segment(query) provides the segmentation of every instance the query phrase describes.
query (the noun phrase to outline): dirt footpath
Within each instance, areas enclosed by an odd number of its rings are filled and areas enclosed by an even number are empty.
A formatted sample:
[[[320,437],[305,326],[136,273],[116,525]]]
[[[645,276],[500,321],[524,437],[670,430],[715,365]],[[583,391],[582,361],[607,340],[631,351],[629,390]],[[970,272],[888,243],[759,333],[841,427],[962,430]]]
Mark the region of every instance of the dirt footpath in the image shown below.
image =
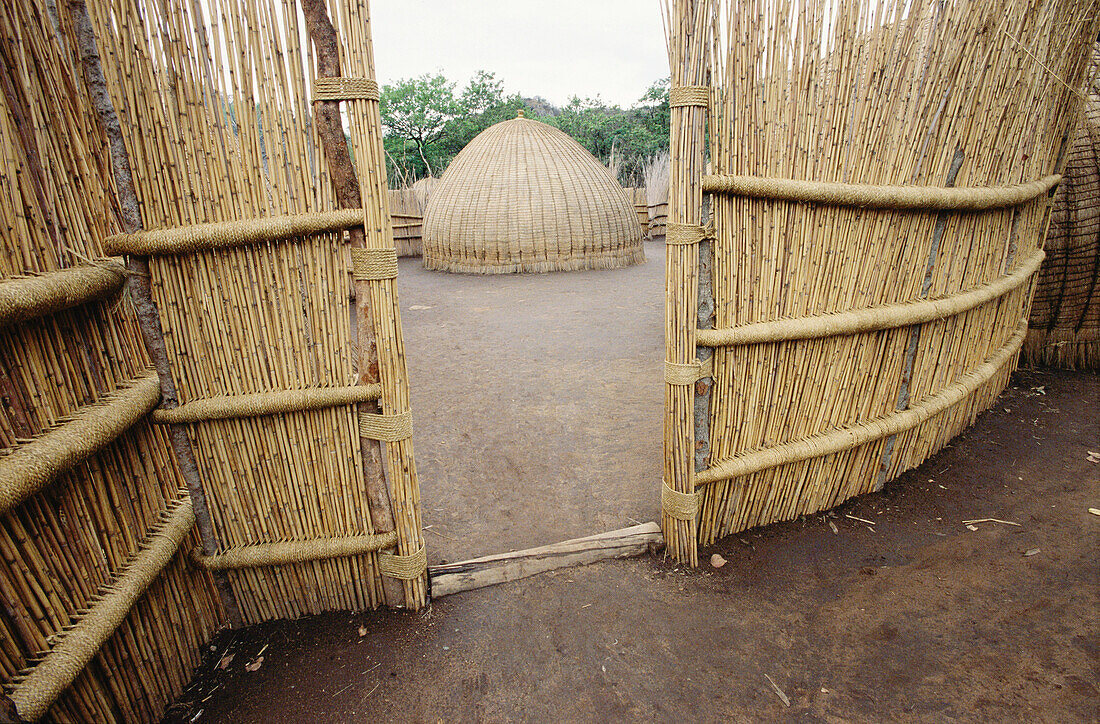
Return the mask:
[[[334,614],[224,634],[215,641],[207,663],[166,720],[170,722],[546,721],[808,721],[812,722],[971,721],[1089,722],[1100,717],[1099,518],[1087,509],[1100,507],[1100,465],[1086,458],[1100,447],[1100,377],[1081,374],[1021,371],[996,406],[947,449],[877,493],[856,499],[833,512],[739,534],[713,548],[729,561],[724,567],[691,572],[656,558],[604,563],[440,599],[423,613]],[[512,461],[516,473],[485,438],[478,442],[484,464],[494,470],[512,517],[486,500],[425,518],[461,530],[479,531],[471,554],[618,526],[623,520],[599,501],[586,508],[550,486],[567,457],[541,463],[547,486],[533,499],[514,490],[527,464],[521,454]],[[447,453],[473,464],[477,450],[423,452],[425,437],[418,437],[423,470],[442,464]],[[517,358],[539,343],[561,318],[545,318],[514,348]],[[590,423],[575,392],[544,378],[536,381],[557,388],[579,422]],[[440,484],[425,474],[425,500],[464,486],[458,475]],[[435,424],[434,435],[469,422],[418,419],[418,436]],[[525,399],[518,384],[499,381],[501,399]],[[645,489],[632,502],[640,516],[655,509]],[[646,468],[650,451],[640,450],[618,464]],[[488,383],[491,372],[474,356],[465,363]],[[524,415],[501,412],[499,435]],[[462,343],[437,352],[463,360]],[[235,656],[224,672],[213,666],[227,652]],[[510,525],[497,539],[490,532],[502,518]],[[251,673],[244,668],[262,652],[263,664]],[[981,522],[968,529],[963,521],[987,518],[1006,522]],[[606,480],[585,482],[595,492]]]
[[[619,270],[533,275],[457,275],[423,270],[418,259],[401,260],[399,293],[407,348],[414,426],[414,447],[420,480],[430,562],[450,561],[541,545],[652,520],[658,501],[662,464],[664,264],[663,245],[647,243],[647,263]]]

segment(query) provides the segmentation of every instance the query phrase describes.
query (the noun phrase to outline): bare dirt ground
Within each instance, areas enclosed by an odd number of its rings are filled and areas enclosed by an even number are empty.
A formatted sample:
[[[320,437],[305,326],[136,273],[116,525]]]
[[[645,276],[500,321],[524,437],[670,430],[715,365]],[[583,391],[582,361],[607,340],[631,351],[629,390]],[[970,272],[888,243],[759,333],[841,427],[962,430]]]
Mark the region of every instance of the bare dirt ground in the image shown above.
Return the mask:
[[[754,721],[871,722],[894,721],[1097,721],[1100,716],[1100,516],[1100,464],[1087,460],[1100,447],[1100,376],[1050,371],[1022,371],[996,405],[947,449],[877,493],[859,498],[832,512],[734,535],[713,548],[729,561],[723,568],[688,571],[658,558],[603,563],[435,600],[424,613],[341,613],[223,633],[166,722],[508,721]],[[660,460],[661,259],[650,245],[650,263],[630,270],[487,279],[430,274],[403,262],[401,295],[413,387],[417,453],[433,562],[546,543],[653,519]],[[979,522],[972,531],[961,522],[985,517],[1018,524]],[[225,671],[214,666],[228,652],[235,655]],[[260,668],[245,669],[262,652]]]

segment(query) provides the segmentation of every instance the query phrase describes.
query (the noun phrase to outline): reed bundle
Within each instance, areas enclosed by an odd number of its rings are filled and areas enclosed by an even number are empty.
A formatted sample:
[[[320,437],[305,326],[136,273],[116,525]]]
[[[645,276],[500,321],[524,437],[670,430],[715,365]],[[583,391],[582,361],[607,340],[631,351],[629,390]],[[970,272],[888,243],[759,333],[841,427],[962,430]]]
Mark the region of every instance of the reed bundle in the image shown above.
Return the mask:
[[[1091,81],[1084,86],[1086,97],[1068,153],[1063,182],[1055,196],[1050,228],[1045,247],[1048,257],[1039,275],[1031,311],[1029,332],[1021,357],[1028,363],[1100,371],[1100,43],[1095,43],[1092,50]]]
[[[669,244],[666,250],[665,418],[663,435],[664,465],[662,489],[662,527],[670,555],[697,566],[698,504],[694,475],[694,384],[696,376],[690,372],[696,361],[696,329],[700,257],[698,243]],[[670,145],[668,221],[689,232],[701,232],[691,238],[702,239],[702,183],[707,115],[706,102],[687,89],[699,90],[708,82],[715,6],[708,0],[680,0],[664,7],[671,76],[670,107]]]
[[[163,430],[148,423],[137,411],[156,401],[157,389],[131,384],[146,375],[149,364],[132,310],[118,291],[122,277],[117,262],[104,258],[103,239],[119,230],[104,137],[86,93],[67,4],[58,4],[51,17],[42,3],[20,0],[0,6],[0,37],[19,41],[0,44],[0,218],[5,219],[0,267],[0,299],[4,299],[5,323],[0,329],[0,366],[5,404],[0,407],[0,462],[9,470],[30,456],[36,476],[42,451],[52,460],[42,487],[0,514],[0,682],[20,703],[20,713],[56,721],[151,721],[160,717],[166,704],[182,689],[200,658],[200,650],[223,618],[208,574],[190,568],[181,556],[171,554],[146,571],[145,588],[128,611],[108,604],[128,565],[166,512],[186,503],[180,475]],[[107,610],[112,614],[80,648],[87,667],[62,666],[62,677],[42,676],[64,658],[58,647],[87,620],[101,620]],[[65,690],[54,703],[42,697],[41,679]],[[121,399],[128,419],[105,412]],[[131,391],[142,394],[137,408],[125,401]],[[197,544],[185,528],[185,547]],[[0,486],[14,483],[6,471]]]
[[[1057,173],[1064,139],[1100,20],[1087,0],[993,3],[976,0],[949,3],[851,0],[793,3],[780,0],[726,3],[716,28],[709,96],[712,175],[702,180],[710,192],[715,230],[713,287],[716,330],[701,335],[715,342],[707,459],[696,475],[702,490],[697,519],[669,524],[678,533],[697,521],[700,544],[745,528],[818,511],[880,486],[935,453],[993,402],[1014,366],[1050,205],[1039,181]],[[669,275],[683,291],[669,290],[669,361],[690,364],[694,351],[694,259],[670,245]],[[676,203],[698,204],[695,177],[681,172],[699,152],[677,140],[678,117],[674,107],[670,222],[685,223]],[[686,457],[687,401],[674,395],[668,411],[667,450]],[[678,28],[699,10],[684,2],[671,17],[670,47],[676,61]],[[705,69],[685,83],[673,62],[673,86],[706,85]],[[666,485],[689,495],[696,489],[667,469]],[[670,550],[682,560],[694,557],[693,543],[670,541]],[[995,187],[1024,188],[1012,199]],[[806,188],[826,193],[807,201]],[[853,318],[835,327],[833,315]],[[1010,205],[989,208],[990,197]],[[705,13],[693,27],[705,28]]]

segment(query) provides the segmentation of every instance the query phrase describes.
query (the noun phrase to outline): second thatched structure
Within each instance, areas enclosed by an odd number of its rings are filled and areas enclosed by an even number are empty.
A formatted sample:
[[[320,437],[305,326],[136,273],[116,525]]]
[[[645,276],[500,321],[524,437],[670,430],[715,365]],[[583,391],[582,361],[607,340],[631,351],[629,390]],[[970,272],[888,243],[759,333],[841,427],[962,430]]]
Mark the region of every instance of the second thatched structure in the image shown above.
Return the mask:
[[[618,268],[644,261],[642,237],[633,204],[607,169],[573,139],[551,126],[521,116],[496,124],[482,132],[458,154],[433,190],[425,213],[423,235],[424,266],[429,269],[482,274]]]

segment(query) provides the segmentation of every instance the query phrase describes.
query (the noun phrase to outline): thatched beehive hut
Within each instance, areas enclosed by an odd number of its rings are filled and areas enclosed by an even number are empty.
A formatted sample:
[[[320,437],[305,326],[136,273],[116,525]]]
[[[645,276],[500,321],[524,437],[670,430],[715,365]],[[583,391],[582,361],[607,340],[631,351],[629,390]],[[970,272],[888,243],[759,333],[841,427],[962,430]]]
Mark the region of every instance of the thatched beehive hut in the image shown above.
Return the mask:
[[[540,122],[520,117],[493,125],[481,133],[458,154],[434,188],[425,213],[423,243],[425,268],[466,273],[505,273],[618,268],[644,261],[640,230],[633,205],[611,174],[589,153],[565,133]]]
[[[1030,316],[1029,329],[1022,356],[1027,363],[1081,369],[1100,370],[1100,42],[1092,50],[1092,85],[1070,148],[1062,182],[1055,197],[1050,226],[1045,248],[1046,256],[1038,279]]]

